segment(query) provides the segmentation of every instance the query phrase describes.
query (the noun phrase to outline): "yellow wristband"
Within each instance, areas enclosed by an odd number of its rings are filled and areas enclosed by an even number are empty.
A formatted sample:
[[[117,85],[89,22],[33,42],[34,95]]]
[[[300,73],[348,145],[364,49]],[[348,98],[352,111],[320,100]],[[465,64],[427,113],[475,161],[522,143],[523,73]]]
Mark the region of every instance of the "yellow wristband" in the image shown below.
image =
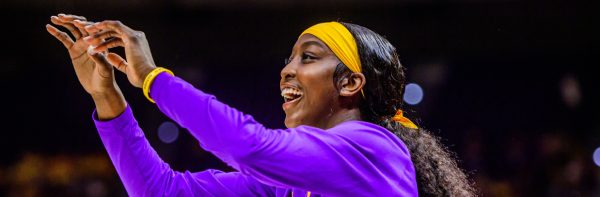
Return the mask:
[[[150,99],[149,93],[151,85],[154,80],[160,73],[165,72],[169,73],[170,75],[174,76],[174,73],[171,71],[165,68],[161,67],[156,67],[158,68],[153,69],[146,77],[144,80],[142,88],[143,88],[143,93],[144,95],[150,102],[155,103],[155,102],[151,97]]]

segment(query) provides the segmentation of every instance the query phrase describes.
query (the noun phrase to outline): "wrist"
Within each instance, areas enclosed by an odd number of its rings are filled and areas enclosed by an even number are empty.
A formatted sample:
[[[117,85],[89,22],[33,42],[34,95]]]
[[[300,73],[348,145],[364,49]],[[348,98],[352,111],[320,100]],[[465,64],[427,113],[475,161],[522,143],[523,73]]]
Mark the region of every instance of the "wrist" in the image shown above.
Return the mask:
[[[121,93],[121,91],[116,88],[110,88],[105,90],[93,92],[94,93],[90,93],[91,97],[95,100],[101,100],[110,99],[116,97],[118,97]]]
[[[153,70],[157,68],[155,65],[151,64],[147,66],[144,66],[144,69],[140,69],[142,70],[140,71],[138,77],[140,80],[136,87],[141,88],[142,88],[143,83],[146,78]]]
[[[95,104],[98,117],[99,120],[107,120],[112,119],[118,116],[125,110],[127,105],[123,95],[118,88],[111,91],[107,91],[99,93],[93,94],[92,97]]]

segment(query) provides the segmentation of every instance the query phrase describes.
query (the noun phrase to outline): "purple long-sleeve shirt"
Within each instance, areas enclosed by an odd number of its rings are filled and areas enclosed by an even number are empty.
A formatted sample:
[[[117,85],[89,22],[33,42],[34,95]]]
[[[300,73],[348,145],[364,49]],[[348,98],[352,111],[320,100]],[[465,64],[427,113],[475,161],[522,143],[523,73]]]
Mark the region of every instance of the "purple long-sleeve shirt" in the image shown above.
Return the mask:
[[[220,102],[213,96],[202,92],[180,78],[161,73],[154,81],[151,88],[151,95],[162,112],[188,130],[198,140],[201,147],[211,152],[239,172],[223,172],[216,170],[208,170],[200,172],[178,172],[171,169],[157,154],[149,144],[133,115],[129,105],[121,115],[109,121],[100,121],[94,113],[94,120],[103,143],[128,193],[132,196],[288,196],[309,196],[418,196],[415,170],[410,158],[409,152],[403,142],[392,133],[384,128],[374,124],[362,121],[348,121],[326,130],[308,126],[300,126],[289,129],[268,129],[248,115]]]

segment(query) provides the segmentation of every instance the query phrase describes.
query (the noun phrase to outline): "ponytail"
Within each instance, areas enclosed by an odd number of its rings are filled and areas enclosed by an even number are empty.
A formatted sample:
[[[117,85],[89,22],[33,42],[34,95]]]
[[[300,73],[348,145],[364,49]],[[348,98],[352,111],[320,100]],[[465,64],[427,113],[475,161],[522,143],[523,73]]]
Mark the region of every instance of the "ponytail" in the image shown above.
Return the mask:
[[[409,150],[411,155],[411,159],[416,170],[419,188],[419,193],[423,196],[459,196],[463,197],[474,196],[475,191],[464,172],[458,167],[455,156],[440,142],[440,138],[432,134],[427,130],[421,128],[415,129],[406,128],[397,122],[389,120],[384,120],[379,125],[391,131],[403,141]]]

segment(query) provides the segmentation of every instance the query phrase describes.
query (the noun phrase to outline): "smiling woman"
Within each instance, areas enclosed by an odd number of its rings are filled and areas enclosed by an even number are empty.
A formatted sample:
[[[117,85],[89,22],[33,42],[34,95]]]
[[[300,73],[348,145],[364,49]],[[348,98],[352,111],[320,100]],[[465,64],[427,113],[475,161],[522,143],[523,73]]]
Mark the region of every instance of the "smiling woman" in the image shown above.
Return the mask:
[[[71,15],[52,17],[52,23],[68,28],[76,39],[72,41],[67,34],[47,24],[48,31],[63,43],[71,55],[77,76],[85,90],[91,95],[97,107],[93,116],[100,136],[119,175],[131,196],[204,196],[208,195],[227,196],[416,196],[420,195],[471,196],[475,194],[463,173],[436,138],[404,117],[401,110],[404,81],[403,68],[392,45],[376,33],[357,25],[334,22],[318,24],[306,30],[295,43],[291,55],[281,73],[280,92],[284,99],[285,123],[287,129],[268,129],[249,116],[220,102],[213,96],[197,89],[165,68],[156,67],[143,32],[134,30],[117,21],[87,22],[85,18]],[[226,173],[216,170],[208,170],[201,172],[176,172],[163,162],[149,144],[114,80],[113,67],[126,74],[132,85],[142,88],[143,94],[165,114],[186,129],[198,140],[201,147],[211,152],[238,171]],[[126,60],[106,50],[118,46],[125,48]],[[85,55],[88,46],[96,46]]]

